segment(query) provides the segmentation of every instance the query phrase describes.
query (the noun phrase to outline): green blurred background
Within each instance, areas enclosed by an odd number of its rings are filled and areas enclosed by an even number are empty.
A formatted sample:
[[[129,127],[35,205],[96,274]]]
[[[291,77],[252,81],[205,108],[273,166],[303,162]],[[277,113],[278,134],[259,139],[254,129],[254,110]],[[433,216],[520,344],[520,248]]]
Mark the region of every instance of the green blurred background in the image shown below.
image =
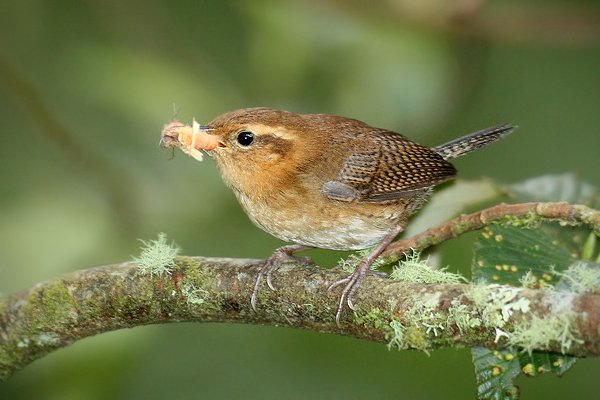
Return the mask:
[[[158,147],[159,132],[178,106],[180,120],[206,122],[224,111],[251,106],[269,106],[304,113],[319,112],[349,116],[406,134],[423,144],[436,145],[462,134],[502,122],[517,123],[521,129],[507,140],[455,162],[463,178],[476,179],[485,176],[503,182],[514,182],[543,174],[573,172],[597,187],[600,180],[598,157],[600,146],[600,11],[597,1],[539,1],[489,2],[481,0],[391,0],[378,2],[308,1],[81,1],[3,0],[0,11],[0,292],[14,292],[68,271],[126,260],[139,252],[138,238],[153,238],[164,230],[189,255],[265,258],[280,242],[252,225],[220,179],[212,161],[201,163],[179,153],[169,162],[170,152]],[[468,349],[447,349],[430,354],[389,351],[384,346],[352,339],[281,328],[219,324],[180,324],[143,327],[91,337],[33,363],[0,387],[0,399],[31,399],[342,398],[434,398],[461,399],[474,397],[475,385]],[[518,379],[526,398],[592,398],[600,391],[600,361],[582,359],[564,378]],[[468,274],[471,237],[443,247],[440,263]],[[342,253],[321,251],[312,253],[322,265],[334,265]]]

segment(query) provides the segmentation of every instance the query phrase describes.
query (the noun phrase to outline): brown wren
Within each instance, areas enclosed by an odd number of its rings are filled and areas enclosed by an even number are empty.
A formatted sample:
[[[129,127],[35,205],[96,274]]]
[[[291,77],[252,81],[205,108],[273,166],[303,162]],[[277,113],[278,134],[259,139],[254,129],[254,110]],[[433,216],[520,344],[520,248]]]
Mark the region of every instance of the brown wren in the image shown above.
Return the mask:
[[[267,108],[248,108],[225,113],[203,126],[196,124],[188,126],[174,120],[163,128],[161,141],[165,147],[178,147],[199,159],[201,149],[214,159],[225,183],[230,186],[250,219],[259,227],[276,237],[294,244],[278,248],[267,261],[257,277],[251,301],[254,310],[261,279],[266,276],[268,285],[272,290],[271,275],[281,262],[296,252],[313,247],[338,250],[357,250],[375,247],[348,278],[333,283],[329,289],[344,284],[335,318],[338,323],[345,303],[353,310],[353,296],[373,262],[406,225],[409,217],[422,207],[431,194],[433,186],[455,177],[456,171],[449,160],[485,146],[512,132],[513,126],[502,125],[482,130],[433,148],[418,144],[398,133],[370,126],[358,120],[323,114],[304,115]]]

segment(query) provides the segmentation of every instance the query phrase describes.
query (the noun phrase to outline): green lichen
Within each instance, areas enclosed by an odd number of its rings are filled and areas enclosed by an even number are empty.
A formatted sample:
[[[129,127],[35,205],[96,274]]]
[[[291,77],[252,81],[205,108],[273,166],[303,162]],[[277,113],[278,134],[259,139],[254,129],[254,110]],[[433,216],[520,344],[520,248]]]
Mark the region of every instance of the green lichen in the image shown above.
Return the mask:
[[[435,310],[439,304],[441,293],[437,292],[413,297],[410,301],[410,305],[404,313],[404,325],[397,321],[393,325],[389,324],[392,331],[388,344],[388,348],[395,347],[399,349],[414,348],[428,353],[427,350],[430,346],[430,336],[437,337],[443,331],[447,329],[447,318],[446,314]]]
[[[387,345],[388,349],[396,348],[399,350],[412,348],[421,350],[426,352],[430,345],[428,334],[437,334],[437,329],[443,329],[439,324],[443,319],[439,317],[439,313],[435,313],[435,308],[439,302],[440,293],[436,293],[423,296],[415,296],[410,299],[410,304],[404,313],[403,318],[403,323],[392,317],[385,327],[387,331],[386,336],[389,340]],[[395,301],[389,301],[390,309],[394,309],[396,305]]]
[[[531,211],[526,214],[521,216],[506,215],[497,221],[498,224],[507,227],[513,227],[527,229],[533,229],[539,227],[541,223],[540,218],[535,212]]]
[[[497,328],[502,328],[515,312],[527,313],[530,309],[530,300],[525,297],[518,297],[523,289],[494,284],[488,285],[476,284],[473,288],[467,295],[475,305],[480,312],[483,325],[488,327]]]
[[[180,250],[174,243],[170,244],[167,243],[167,238],[165,233],[159,233],[157,240],[144,241],[140,239],[143,244],[140,255],[132,260],[138,265],[139,272],[143,275],[150,275],[151,277],[155,275],[160,276],[164,274],[171,274],[172,270],[175,266],[175,258],[178,254]]]
[[[209,291],[196,287],[193,283],[187,283],[181,286],[181,293],[189,304],[196,305],[201,305],[205,303],[205,298],[209,296]]]
[[[516,325],[514,329],[508,336],[508,343],[512,346],[521,347],[530,354],[535,350],[545,350],[549,349],[552,342],[559,342],[561,351],[563,354],[569,350],[574,343],[580,344],[584,341],[577,337],[577,333],[572,321],[577,317],[573,312],[565,312],[559,315],[550,314],[542,318],[535,315],[528,321]]]
[[[531,270],[530,270],[523,274],[521,278],[519,278],[519,281],[524,288],[535,288],[538,284],[538,280]]]
[[[497,285],[490,285],[476,284],[466,296],[471,300],[481,316],[481,322],[485,327],[496,329],[496,342],[505,336],[508,345],[521,348],[530,353],[534,350],[546,350],[551,349],[551,343],[558,343],[562,352],[567,352],[574,343],[582,343],[572,321],[576,320],[576,314],[572,311],[571,296],[567,291],[564,295],[557,293],[547,305],[549,309],[543,317],[532,315],[525,319],[517,319],[512,321],[511,329],[506,331],[502,330],[516,312],[526,315],[531,311],[531,303],[529,299],[520,295],[523,289]],[[528,284],[533,281],[526,273],[522,279],[522,283]]]
[[[552,273],[561,277],[558,287],[561,289],[565,289],[571,292],[580,294],[597,290],[600,286],[600,268],[595,264],[584,261],[577,261],[568,267],[565,271],[561,272],[552,267]]]
[[[405,348],[410,348],[422,351],[428,355],[429,355],[430,340],[423,329],[417,326],[408,326],[404,331],[404,338]]]
[[[417,326],[405,326],[400,322],[394,319],[389,324],[389,335],[388,333],[389,340],[387,346],[390,351],[393,347],[399,350],[410,349],[414,349],[422,351],[429,355],[430,341],[424,329]]]
[[[459,274],[447,272],[446,268],[438,269],[431,268],[427,263],[428,260],[421,260],[419,252],[414,251],[411,253],[405,254],[405,259],[399,263],[399,265],[395,267],[390,275],[391,279],[407,282],[416,283],[434,283],[457,284],[466,282],[465,278]]]
[[[8,338],[5,343],[12,343],[17,348],[26,348],[32,346],[43,348],[53,348],[59,345],[61,336],[56,327],[76,325],[78,318],[78,312],[77,305],[70,293],[68,288],[63,281],[58,280],[49,283],[37,290],[32,290],[23,303],[23,315],[27,316],[25,323],[26,329],[20,332],[18,337]],[[0,355],[0,359],[11,356],[15,349],[6,348],[6,353]]]
[[[221,302],[225,295],[218,289],[221,283],[220,276],[210,268],[200,268],[197,260],[189,257],[177,257],[177,263],[181,269],[185,271],[183,278],[180,285],[180,292],[188,304],[202,305],[201,312],[209,312],[219,310]]]
[[[453,299],[447,314],[446,325],[449,326],[455,325],[461,334],[465,331],[481,326],[482,322],[476,310],[464,304],[463,305],[459,299]]]
[[[33,319],[28,325],[38,327],[46,326],[59,326],[67,322],[76,320],[78,314],[76,308],[76,304],[68,289],[62,281],[57,280],[53,282],[48,283],[41,292],[37,291],[33,291],[27,300],[25,313]]]
[[[363,314],[359,313],[354,313],[354,318],[356,323],[365,327],[372,327],[380,330],[384,330],[384,333],[389,334],[389,322],[392,317],[391,313],[387,310],[383,310],[377,307],[371,309],[367,312]]]
[[[391,331],[390,339],[387,345],[388,349],[396,348],[400,350],[403,349],[405,345],[404,340],[404,336],[405,328],[400,322],[396,320],[392,320],[389,324]]]
[[[410,301],[410,305],[404,313],[404,323],[402,333],[402,337],[404,348],[414,348],[426,351],[431,345],[432,340],[441,337],[443,333],[453,333],[457,330],[462,333],[469,330],[484,325],[478,309],[463,303],[460,298],[453,299],[450,306],[446,311],[439,310],[441,293],[436,291],[433,293],[427,293],[415,296]],[[396,347],[397,341],[393,344],[387,344],[391,347]],[[488,294],[486,291],[486,299]]]

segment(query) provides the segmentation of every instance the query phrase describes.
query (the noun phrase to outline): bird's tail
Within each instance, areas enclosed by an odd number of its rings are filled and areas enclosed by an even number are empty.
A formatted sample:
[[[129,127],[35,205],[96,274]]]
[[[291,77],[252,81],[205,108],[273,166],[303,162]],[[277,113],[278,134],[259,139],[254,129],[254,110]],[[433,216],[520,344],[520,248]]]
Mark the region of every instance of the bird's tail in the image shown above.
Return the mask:
[[[507,124],[497,126],[481,130],[453,140],[434,148],[434,150],[446,160],[448,160],[456,158],[488,145],[511,133],[516,127]]]

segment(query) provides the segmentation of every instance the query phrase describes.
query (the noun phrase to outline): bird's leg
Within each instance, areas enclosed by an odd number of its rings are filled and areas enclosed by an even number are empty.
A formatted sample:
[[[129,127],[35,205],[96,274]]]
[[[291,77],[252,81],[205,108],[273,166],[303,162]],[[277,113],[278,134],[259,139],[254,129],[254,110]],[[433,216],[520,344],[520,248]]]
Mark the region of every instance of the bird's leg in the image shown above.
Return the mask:
[[[293,254],[312,248],[309,246],[293,244],[293,245],[289,245],[283,246],[275,250],[271,256],[265,261],[264,265],[260,270],[256,279],[251,299],[251,305],[254,311],[256,311],[256,303],[260,284],[265,275],[268,287],[272,290],[276,290],[272,283],[271,278],[272,273],[281,266],[280,265],[291,259],[294,259]]]
[[[354,310],[353,297],[362,280],[369,270],[371,266],[377,258],[387,247],[394,239],[395,237],[403,231],[404,224],[397,224],[384,238],[358,265],[352,274],[345,278],[337,281],[330,285],[329,290],[341,285],[345,284],[340,297],[336,314],[336,322],[339,327],[340,323],[340,319],[346,302],[350,309]]]

